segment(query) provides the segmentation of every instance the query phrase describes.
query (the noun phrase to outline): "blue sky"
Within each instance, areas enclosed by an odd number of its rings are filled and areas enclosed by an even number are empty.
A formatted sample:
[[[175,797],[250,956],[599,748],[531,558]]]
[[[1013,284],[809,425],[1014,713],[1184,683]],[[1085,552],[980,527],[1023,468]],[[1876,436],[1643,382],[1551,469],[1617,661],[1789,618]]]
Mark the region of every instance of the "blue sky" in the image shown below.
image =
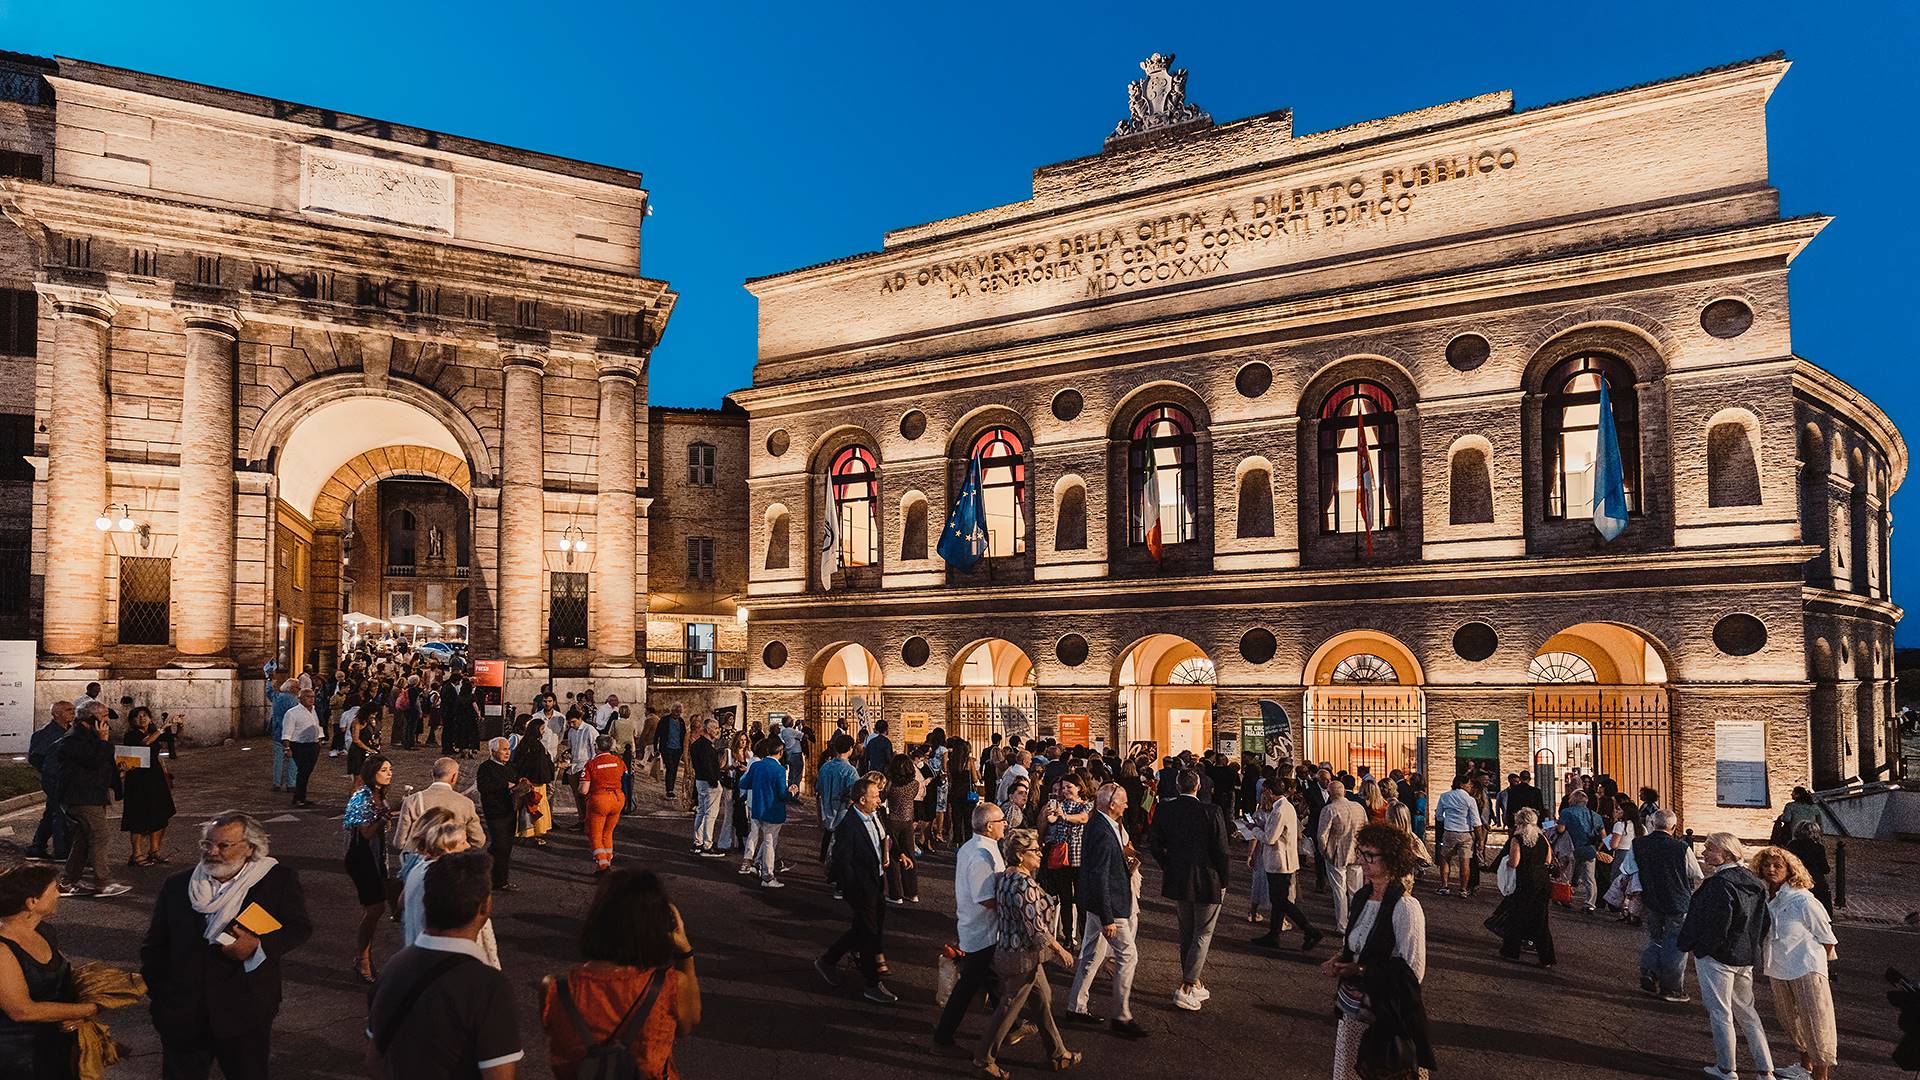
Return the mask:
[[[1770,103],[1771,175],[1786,214],[1828,213],[1837,219],[1796,262],[1792,277],[1794,348],[1874,398],[1912,438],[1920,429],[1914,261],[1920,246],[1912,189],[1920,170],[1912,123],[1920,5],[1868,2],[1836,12],[1811,4],[1414,5],[1358,8],[1303,4],[828,5],[435,2],[370,6],[0,0],[0,49],[71,56],[641,170],[656,203],[644,237],[644,271],[670,280],[683,297],[651,372],[653,402],[706,405],[749,381],[755,346],[755,308],[741,280],[875,248],[885,230],[1026,198],[1033,167],[1093,152],[1125,109],[1125,84],[1148,51],[1174,51],[1191,73],[1189,95],[1219,121],[1291,106],[1297,132],[1316,131],[1494,90],[1512,89],[1521,108],[1683,73],[1781,49],[1795,64]],[[1904,559],[1920,541],[1920,525],[1897,529],[1893,565],[1897,600],[1920,583]],[[1899,635],[1920,644],[1920,622]]]

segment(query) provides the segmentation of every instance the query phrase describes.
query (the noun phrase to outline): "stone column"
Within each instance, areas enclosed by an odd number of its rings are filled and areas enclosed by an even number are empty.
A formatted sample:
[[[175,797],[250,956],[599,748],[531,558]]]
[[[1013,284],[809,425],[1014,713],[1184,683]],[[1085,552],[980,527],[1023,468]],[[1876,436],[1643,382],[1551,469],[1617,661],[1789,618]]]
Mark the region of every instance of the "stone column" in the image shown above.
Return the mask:
[[[543,538],[544,534],[543,357],[533,353],[518,353],[505,357],[500,501],[498,610],[502,653],[506,659],[523,663],[538,662],[542,656],[541,638]]]
[[[56,379],[56,393],[46,418],[48,441],[46,544],[42,640],[45,653],[78,658],[99,653],[102,639],[105,538],[94,526],[108,499],[106,455],[108,428],[106,375],[111,344],[111,321],[116,305],[105,293],[92,290],[42,286],[40,292],[54,306],[54,327],[49,362]]]
[[[234,611],[235,496],[235,347],[239,326],[238,314],[226,309],[195,307],[182,309],[186,341],[180,432],[178,545],[173,560],[174,643],[178,657],[191,661],[224,656],[229,652]]]
[[[635,657],[636,631],[635,562],[636,556],[636,398],[637,376],[631,357],[600,357],[597,447],[596,547],[597,611],[594,639],[597,662],[611,667],[630,666]]]

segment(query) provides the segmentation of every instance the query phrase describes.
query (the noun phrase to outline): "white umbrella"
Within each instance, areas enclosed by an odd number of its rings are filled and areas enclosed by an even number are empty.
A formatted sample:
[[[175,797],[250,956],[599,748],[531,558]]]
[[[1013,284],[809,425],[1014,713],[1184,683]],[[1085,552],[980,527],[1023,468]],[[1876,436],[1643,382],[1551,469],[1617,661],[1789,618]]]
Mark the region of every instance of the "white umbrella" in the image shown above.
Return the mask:
[[[342,621],[347,624],[372,623],[378,623],[383,621],[376,617],[355,611],[348,613],[342,617]]]
[[[441,628],[440,624],[424,616],[410,614],[396,617],[390,621],[397,626],[403,626],[421,629],[429,629],[436,630]]]
[[[464,628],[469,626],[469,616],[461,616],[448,621],[444,625],[450,627],[458,626]]]

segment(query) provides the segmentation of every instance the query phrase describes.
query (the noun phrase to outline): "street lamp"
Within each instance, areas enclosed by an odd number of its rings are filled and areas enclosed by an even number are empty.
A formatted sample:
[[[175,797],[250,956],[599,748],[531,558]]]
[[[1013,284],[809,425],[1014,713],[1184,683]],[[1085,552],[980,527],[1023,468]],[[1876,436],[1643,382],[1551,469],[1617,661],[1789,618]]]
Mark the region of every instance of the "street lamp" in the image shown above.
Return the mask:
[[[94,522],[96,529],[104,533],[116,530],[122,532],[132,532],[138,524],[130,515],[130,506],[125,503],[109,503],[101,512]],[[113,515],[117,509],[118,516]]]
[[[563,553],[566,565],[571,568],[575,555],[585,553],[588,546],[585,532],[579,526],[570,524],[566,527],[558,544],[559,551]]]

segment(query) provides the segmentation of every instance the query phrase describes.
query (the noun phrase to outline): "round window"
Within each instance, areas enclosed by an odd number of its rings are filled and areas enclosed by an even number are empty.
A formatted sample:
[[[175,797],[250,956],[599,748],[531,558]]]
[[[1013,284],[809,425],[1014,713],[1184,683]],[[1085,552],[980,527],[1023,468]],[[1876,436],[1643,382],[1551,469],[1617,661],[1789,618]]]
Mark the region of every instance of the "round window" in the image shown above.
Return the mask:
[[[1236,377],[1236,388],[1242,397],[1251,399],[1260,397],[1272,386],[1273,374],[1271,368],[1264,362],[1256,361],[1247,364],[1240,369]]]
[[[923,411],[916,409],[911,409],[902,416],[899,426],[899,430],[902,437],[910,441],[919,439],[925,431],[927,419]]]
[[[1051,411],[1056,419],[1065,422],[1073,420],[1079,416],[1084,406],[1082,395],[1076,390],[1070,388],[1058,392],[1052,400]]]
[[[1715,338],[1728,339],[1740,336],[1752,326],[1753,312],[1748,305],[1738,299],[1726,298],[1711,302],[1703,309],[1700,320],[1702,328]]]
[[[784,429],[777,429],[767,436],[766,448],[769,455],[775,457],[782,456],[790,447],[790,438],[788,432]]]
[[[1469,622],[1458,628],[1453,637],[1453,648],[1458,656],[1471,662],[1481,662],[1492,656],[1498,645],[1497,634],[1491,626],[1481,622]]]
[[[1466,333],[1456,337],[1449,342],[1446,348],[1446,357],[1448,364],[1460,372],[1470,372],[1483,365],[1490,356],[1490,344],[1486,338],[1476,333]]]
[[[1271,660],[1276,653],[1277,645],[1275,636],[1268,629],[1257,627],[1247,631],[1240,640],[1239,648],[1242,658],[1250,664],[1261,665]]]
[[[1059,639],[1056,645],[1056,656],[1060,663],[1068,667],[1077,667],[1086,661],[1089,651],[1088,644],[1085,638],[1077,634],[1067,634]]]
[[[902,661],[910,667],[917,668],[925,664],[930,654],[929,644],[924,637],[916,635],[907,639],[903,644],[901,650]]]
[[[767,668],[776,670],[784,666],[788,658],[788,652],[786,647],[781,641],[770,641],[763,650],[763,662]]]
[[[1732,656],[1748,656],[1760,651],[1767,644],[1768,634],[1765,624],[1756,617],[1745,613],[1734,613],[1724,617],[1717,622],[1713,630],[1713,639],[1717,648],[1724,654]]]

